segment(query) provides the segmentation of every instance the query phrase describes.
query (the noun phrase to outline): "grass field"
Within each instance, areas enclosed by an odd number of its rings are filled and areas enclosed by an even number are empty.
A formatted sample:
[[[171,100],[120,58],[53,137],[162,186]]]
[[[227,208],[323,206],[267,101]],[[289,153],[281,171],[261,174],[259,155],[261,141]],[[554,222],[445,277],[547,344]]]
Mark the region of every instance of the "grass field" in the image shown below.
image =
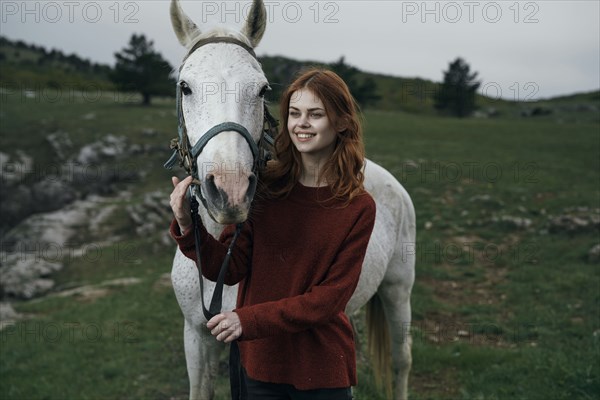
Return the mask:
[[[600,207],[600,119],[596,113],[565,112],[535,119],[504,118],[459,120],[394,112],[366,111],[367,156],[390,170],[411,193],[417,213],[417,276],[413,294],[413,368],[409,383],[411,399],[594,399],[600,391],[600,268],[587,260],[587,251],[600,241],[598,229],[578,233],[550,232],[548,220],[571,207]],[[131,144],[144,144],[165,149],[132,156],[126,165],[147,173],[128,189],[131,197],[114,201],[118,206],[106,229],[128,235],[124,240],[91,255],[65,259],[65,267],[56,277],[58,290],[88,286],[98,289],[85,295],[53,296],[13,304],[17,311],[29,317],[0,331],[0,397],[8,399],[186,399],[188,387],[182,339],[182,317],[166,275],[170,270],[174,247],[159,244],[160,234],[137,236],[124,208],[153,190],[169,191],[169,174],[161,168],[168,155],[168,140],[175,135],[176,121],[171,100],[159,100],[147,109],[127,101],[127,96],[109,94],[90,101],[76,94],[55,100],[5,93],[2,99],[0,146],[5,153],[22,149],[35,157],[38,169],[55,162],[42,138],[50,132],[67,131],[73,142],[73,150],[109,133],[126,136]],[[370,364],[365,351],[364,324],[359,314],[359,384],[354,393],[358,400],[384,399],[375,392]],[[218,389],[219,399],[227,398],[225,354]],[[136,277],[140,283],[124,286],[114,279]],[[146,127],[159,131],[154,137],[143,134]],[[513,222],[520,218],[530,222],[522,226]]]

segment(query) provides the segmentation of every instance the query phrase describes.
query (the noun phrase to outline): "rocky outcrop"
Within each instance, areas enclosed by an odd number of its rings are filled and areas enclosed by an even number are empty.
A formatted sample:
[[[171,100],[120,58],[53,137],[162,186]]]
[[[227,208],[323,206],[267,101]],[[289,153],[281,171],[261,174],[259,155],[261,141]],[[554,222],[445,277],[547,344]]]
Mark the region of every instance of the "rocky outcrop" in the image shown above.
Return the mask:
[[[108,203],[114,199],[91,196],[84,200],[78,200],[60,210],[31,216],[12,229],[4,236],[0,253],[0,297],[27,299],[43,295],[54,288],[54,282],[51,278],[52,274],[62,269],[64,260],[68,258],[85,256],[90,243],[81,241],[80,236],[85,235],[89,237],[104,237],[99,241],[93,243],[95,249],[108,245],[118,240],[118,237],[107,237],[99,231],[102,221],[115,210],[116,206]]]
[[[168,226],[173,216],[169,201],[169,194],[161,191],[146,193],[141,203],[127,206],[127,212],[138,235],[146,235],[153,234],[157,232],[162,232],[161,239],[161,243],[166,245],[173,244],[168,232]]]
[[[0,226],[0,236],[9,229],[32,214],[58,210],[78,199],[83,199],[92,194],[107,195],[117,194],[125,185],[141,180],[139,168],[132,168],[128,163],[128,155],[144,153],[153,149],[138,145],[129,146],[125,137],[121,136],[107,135],[102,139],[84,146],[79,151],[73,152],[73,144],[68,134],[64,132],[57,132],[47,135],[46,140],[54,153],[54,159],[59,161],[43,165],[22,151],[18,151],[12,156],[0,152],[0,166],[2,173],[3,194],[0,203],[0,211],[3,216]]]
[[[600,262],[600,243],[598,243],[589,250],[587,255],[589,264],[590,263],[596,263]]]
[[[571,234],[596,231],[600,230],[600,209],[585,207],[571,207],[569,208],[565,208],[560,215],[552,216],[548,216],[548,231],[551,233],[567,233]]]

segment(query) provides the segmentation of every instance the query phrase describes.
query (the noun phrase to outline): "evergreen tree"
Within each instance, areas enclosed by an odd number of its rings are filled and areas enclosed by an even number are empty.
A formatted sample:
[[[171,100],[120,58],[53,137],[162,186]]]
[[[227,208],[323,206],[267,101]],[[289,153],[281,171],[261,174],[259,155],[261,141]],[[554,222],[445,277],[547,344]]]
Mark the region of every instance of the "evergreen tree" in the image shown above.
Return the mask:
[[[469,65],[460,57],[450,63],[448,71],[444,71],[444,80],[439,91],[435,97],[435,108],[444,113],[448,113],[462,118],[468,116],[475,108],[475,94],[481,83],[476,80],[477,72],[471,73]]]
[[[360,72],[357,68],[346,64],[344,55],[336,62],[330,64],[330,68],[343,79],[348,86],[352,94],[361,107],[365,108],[369,105],[377,103],[380,100],[381,96],[377,95],[377,86],[375,81],[371,77],[367,77],[359,85],[357,76]]]
[[[141,92],[143,105],[149,105],[151,101],[151,96],[158,95],[174,95],[175,82],[169,76],[170,72],[172,68],[167,61],[163,59],[161,55],[154,50],[152,41],[147,40],[144,34],[139,35],[133,34],[129,42],[128,47],[123,49],[120,53],[115,53],[116,63],[114,71],[110,74],[110,78],[120,90]]]

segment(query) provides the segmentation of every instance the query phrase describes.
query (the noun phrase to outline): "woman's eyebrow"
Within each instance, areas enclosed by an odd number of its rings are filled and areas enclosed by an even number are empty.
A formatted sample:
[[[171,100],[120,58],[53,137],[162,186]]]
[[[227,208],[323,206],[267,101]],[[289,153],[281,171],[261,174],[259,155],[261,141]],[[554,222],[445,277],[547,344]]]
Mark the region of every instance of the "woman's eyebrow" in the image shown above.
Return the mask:
[[[324,109],[319,107],[315,108],[309,108],[308,110],[309,112],[314,111],[324,111]],[[290,109],[299,110],[299,109],[293,106],[289,106]]]

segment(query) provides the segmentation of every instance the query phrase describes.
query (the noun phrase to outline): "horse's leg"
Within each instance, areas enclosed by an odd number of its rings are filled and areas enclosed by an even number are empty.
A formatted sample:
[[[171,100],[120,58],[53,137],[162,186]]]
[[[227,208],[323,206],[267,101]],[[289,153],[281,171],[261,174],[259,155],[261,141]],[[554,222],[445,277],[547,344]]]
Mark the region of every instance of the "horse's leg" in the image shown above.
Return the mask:
[[[410,335],[411,313],[410,295],[414,281],[414,257],[396,254],[390,263],[385,278],[377,291],[383,304],[390,331],[392,346],[392,360],[395,372],[397,371],[396,381],[395,400],[406,400],[408,396],[408,378],[412,363],[411,347],[412,343]]]
[[[214,396],[214,387],[213,383],[217,375],[219,359],[219,354],[223,346],[212,338],[209,331],[202,327],[197,327],[185,320],[184,333],[184,343],[188,375],[190,383],[190,400],[212,400]]]

